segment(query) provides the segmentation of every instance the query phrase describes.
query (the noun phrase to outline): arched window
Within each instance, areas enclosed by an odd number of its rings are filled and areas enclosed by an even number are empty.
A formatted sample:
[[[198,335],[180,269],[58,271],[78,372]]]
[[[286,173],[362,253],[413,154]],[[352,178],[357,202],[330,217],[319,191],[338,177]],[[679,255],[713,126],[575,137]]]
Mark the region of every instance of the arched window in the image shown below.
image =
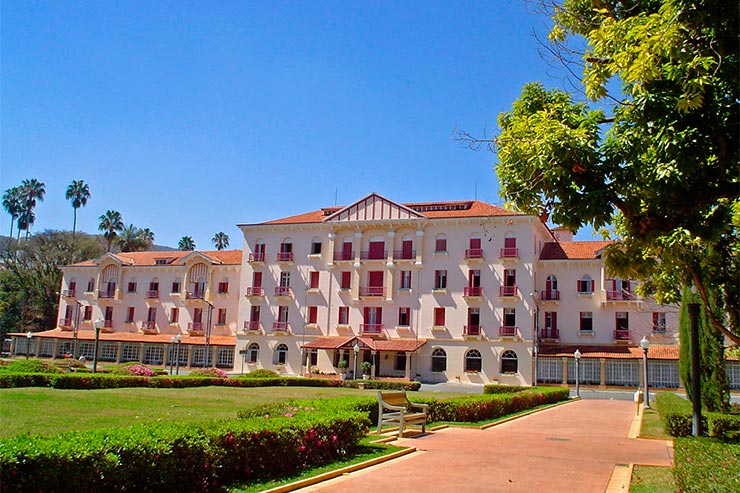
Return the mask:
[[[481,353],[476,349],[469,349],[465,355],[465,372],[480,372],[482,369],[482,360]]]
[[[275,351],[274,364],[286,364],[287,362],[288,348],[286,344],[281,343],[276,347]]]
[[[593,293],[594,287],[594,282],[590,276],[587,274],[582,276],[578,283],[577,290],[579,294],[589,294]]]
[[[518,359],[517,354],[511,350],[507,350],[502,353],[501,360],[501,373],[518,373]]]
[[[431,372],[442,372],[446,371],[446,358],[447,358],[445,350],[441,348],[435,348],[432,353],[432,365]]]
[[[247,351],[247,355],[246,362],[249,363],[255,363],[258,361],[259,351],[259,344],[255,342],[248,345]]]

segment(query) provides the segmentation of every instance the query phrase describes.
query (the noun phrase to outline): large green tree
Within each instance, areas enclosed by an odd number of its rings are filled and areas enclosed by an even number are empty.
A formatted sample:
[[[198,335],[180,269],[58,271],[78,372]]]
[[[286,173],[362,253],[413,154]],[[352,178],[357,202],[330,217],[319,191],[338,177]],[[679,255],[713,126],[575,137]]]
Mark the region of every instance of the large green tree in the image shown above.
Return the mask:
[[[574,53],[565,47],[581,45],[581,71],[576,94],[585,95],[590,102],[576,100],[574,94],[535,83],[526,85],[511,111],[499,115],[500,132],[492,142],[499,158],[496,167],[505,199],[523,212],[539,215],[575,230],[587,225],[599,230],[610,225],[619,240],[608,250],[608,268],[614,273],[645,280],[643,292],[654,295],[659,302],[679,302],[681,285],[695,285],[712,325],[736,343],[740,343],[738,288],[740,244],[738,210],[740,191],[740,68],[738,50],[739,3],[722,0],[566,0],[551,9],[554,25],[549,38],[552,52],[566,58]]]
[[[212,241],[217,250],[222,250],[229,247],[229,237],[226,233],[222,232],[217,232],[212,239]]]
[[[27,239],[30,235],[31,226],[35,223],[36,216],[34,210],[38,201],[43,201],[46,191],[45,184],[34,178],[23,180],[19,188],[21,200],[21,210],[18,219],[18,230],[25,230],[25,235]]]
[[[178,249],[182,251],[191,251],[195,250],[196,246],[194,241],[192,237],[188,236],[183,236],[178,243]]]
[[[13,233],[13,227],[16,220],[19,216],[22,210],[21,192],[19,187],[13,187],[4,191],[2,199],[2,204],[4,209],[11,217],[11,223],[10,236],[12,239]]]
[[[118,233],[125,228],[120,212],[113,210],[109,210],[99,217],[99,230],[103,231],[103,235],[107,242],[107,251],[110,252],[114,241],[118,235]]]
[[[77,209],[86,205],[88,200],[91,196],[90,192],[89,185],[84,182],[84,180],[73,180],[66,189],[65,198],[72,201],[71,202],[74,212],[73,226],[72,235],[74,240],[76,231]]]
[[[148,249],[152,246],[153,238],[153,234],[148,228],[144,229],[140,229],[131,224],[120,230],[114,241],[115,246],[122,252],[129,252],[144,251]]]

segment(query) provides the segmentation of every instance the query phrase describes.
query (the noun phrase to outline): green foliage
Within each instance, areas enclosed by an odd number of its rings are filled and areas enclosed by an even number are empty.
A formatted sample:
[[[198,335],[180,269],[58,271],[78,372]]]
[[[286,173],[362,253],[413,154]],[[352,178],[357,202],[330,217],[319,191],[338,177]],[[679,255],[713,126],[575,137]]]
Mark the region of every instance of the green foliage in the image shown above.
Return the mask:
[[[495,384],[488,384],[483,386],[483,394],[496,394],[505,393],[505,394],[521,392],[522,391],[535,390],[535,387],[525,386],[518,386]]]
[[[60,373],[61,371],[54,365],[42,360],[32,359],[27,360],[16,360],[1,368],[2,371],[29,373]]]
[[[241,378],[279,378],[279,374],[271,370],[265,369],[258,369],[243,375]]]
[[[394,390],[417,391],[421,388],[421,382],[415,381],[408,381],[374,380],[348,380],[343,383],[343,386],[348,387],[357,388],[361,385],[368,390]]]
[[[368,375],[369,375],[372,367],[371,363],[367,361],[363,361],[361,364],[361,370],[363,374]]]
[[[224,378],[228,378],[228,375],[223,370],[216,368],[200,368],[191,371],[190,374],[191,377],[201,377]]]
[[[676,438],[674,442],[675,463],[674,474],[679,491],[686,493],[692,492],[703,493],[740,491],[740,444],[727,443],[715,439],[703,438]]]
[[[666,431],[671,437],[692,437],[692,408],[690,402],[671,393],[659,393],[656,400],[658,409]],[[716,412],[702,413],[702,426],[704,433],[713,437],[724,439],[735,439],[740,438],[740,415]]]

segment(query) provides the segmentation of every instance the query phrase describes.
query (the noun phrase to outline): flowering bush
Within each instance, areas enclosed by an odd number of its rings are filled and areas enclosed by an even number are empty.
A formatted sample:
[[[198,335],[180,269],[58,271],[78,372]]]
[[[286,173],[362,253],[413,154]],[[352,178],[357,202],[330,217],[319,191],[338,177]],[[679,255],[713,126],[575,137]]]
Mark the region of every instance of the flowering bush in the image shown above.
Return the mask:
[[[197,369],[190,372],[190,376],[201,377],[228,378],[228,376],[223,370],[216,368],[200,368],[202,369]]]

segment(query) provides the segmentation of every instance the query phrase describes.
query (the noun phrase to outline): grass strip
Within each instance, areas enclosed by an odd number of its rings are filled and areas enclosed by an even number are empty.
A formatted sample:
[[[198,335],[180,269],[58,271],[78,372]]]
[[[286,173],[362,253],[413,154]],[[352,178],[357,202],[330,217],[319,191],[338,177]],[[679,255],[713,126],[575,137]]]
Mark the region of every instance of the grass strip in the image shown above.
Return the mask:
[[[671,467],[645,466],[635,465],[633,471],[631,484],[629,489],[630,493],[672,493],[676,491],[676,487]]]

